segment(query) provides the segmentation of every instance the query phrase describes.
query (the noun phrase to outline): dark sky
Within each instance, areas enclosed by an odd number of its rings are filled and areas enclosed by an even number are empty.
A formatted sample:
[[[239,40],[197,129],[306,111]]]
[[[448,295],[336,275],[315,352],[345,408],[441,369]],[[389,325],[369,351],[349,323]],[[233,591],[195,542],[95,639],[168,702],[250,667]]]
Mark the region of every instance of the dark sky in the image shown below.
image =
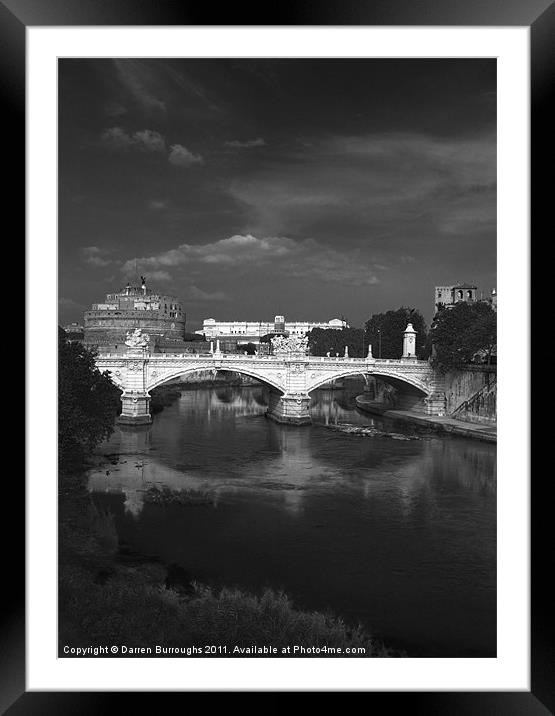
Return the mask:
[[[410,304],[431,318],[435,285],[473,281],[484,293],[496,285],[496,68],[494,60],[270,59],[61,60],[59,64],[59,269],[60,322],[82,321],[82,312],[135,277],[135,264],[153,288],[182,297],[191,331],[205,319],[271,320],[277,312],[292,320],[323,320],[343,316],[357,326],[374,313]]]

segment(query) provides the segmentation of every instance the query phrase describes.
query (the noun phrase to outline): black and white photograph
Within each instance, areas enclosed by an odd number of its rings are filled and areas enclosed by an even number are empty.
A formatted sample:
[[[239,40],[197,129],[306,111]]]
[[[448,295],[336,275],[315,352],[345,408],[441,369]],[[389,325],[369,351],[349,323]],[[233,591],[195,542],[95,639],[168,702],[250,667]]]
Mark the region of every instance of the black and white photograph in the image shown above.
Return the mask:
[[[496,657],[497,224],[496,59],[248,58],[65,58],[58,60],[58,489],[58,657],[349,658]]]

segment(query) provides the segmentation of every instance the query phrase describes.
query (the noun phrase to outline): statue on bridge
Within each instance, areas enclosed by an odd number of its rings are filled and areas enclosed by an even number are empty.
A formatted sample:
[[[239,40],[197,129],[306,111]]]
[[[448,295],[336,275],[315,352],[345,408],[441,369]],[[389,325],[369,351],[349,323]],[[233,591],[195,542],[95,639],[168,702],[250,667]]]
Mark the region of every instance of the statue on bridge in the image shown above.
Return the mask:
[[[140,348],[145,349],[149,347],[150,337],[147,333],[143,333],[141,329],[137,328],[132,331],[127,331],[125,343],[128,347],[133,348]]]
[[[308,337],[304,336],[303,337],[297,336],[286,337],[282,336],[274,336],[271,340],[274,355],[281,355],[293,353],[300,353],[306,355],[308,352]]]

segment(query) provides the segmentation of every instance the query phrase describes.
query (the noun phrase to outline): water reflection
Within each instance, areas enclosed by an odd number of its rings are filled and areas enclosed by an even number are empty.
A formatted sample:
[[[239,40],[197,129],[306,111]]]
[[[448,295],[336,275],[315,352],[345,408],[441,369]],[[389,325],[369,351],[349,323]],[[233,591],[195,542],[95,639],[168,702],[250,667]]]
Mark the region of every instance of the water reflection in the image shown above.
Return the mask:
[[[266,585],[284,588],[308,608],[330,607],[343,615],[364,623],[416,653],[460,655],[492,655],[495,650],[495,445],[460,438],[420,434],[416,441],[346,434],[329,427],[346,423],[412,433],[412,429],[359,413],[354,406],[355,391],[316,391],[312,397],[313,426],[299,428],[275,424],[264,417],[266,397],[262,387],[187,390],[142,430],[118,428],[102,449],[107,461],[89,474],[89,489],[116,513],[119,533],[145,551],[182,564],[207,581],[256,589]],[[172,504],[152,503],[151,489],[170,491],[184,499]]]
[[[356,436],[324,431],[321,426],[342,423],[379,426],[382,430],[402,428],[357,412],[347,396],[336,391],[317,391],[312,401],[313,428],[301,430],[264,420],[265,402],[262,390],[226,388],[222,389],[188,391],[156,420],[153,427],[134,428],[118,427],[112,439],[103,446],[102,452],[120,455],[117,464],[106,470],[104,466],[89,473],[89,490],[125,494],[125,509],[137,517],[141,513],[146,491],[151,487],[165,487],[175,491],[192,491],[209,495],[215,504],[222,492],[278,490],[283,494],[285,507],[298,513],[302,505],[302,492],[308,489],[348,489],[357,491],[366,499],[394,491],[407,514],[417,492],[439,489],[447,474],[452,490],[454,482],[467,490],[485,493],[495,491],[495,452],[490,445],[463,440],[425,437],[409,443],[393,443],[386,437]],[[207,440],[195,435],[200,425],[205,436],[208,424],[211,444],[206,455]],[[253,424],[241,424],[241,418],[258,417]]]

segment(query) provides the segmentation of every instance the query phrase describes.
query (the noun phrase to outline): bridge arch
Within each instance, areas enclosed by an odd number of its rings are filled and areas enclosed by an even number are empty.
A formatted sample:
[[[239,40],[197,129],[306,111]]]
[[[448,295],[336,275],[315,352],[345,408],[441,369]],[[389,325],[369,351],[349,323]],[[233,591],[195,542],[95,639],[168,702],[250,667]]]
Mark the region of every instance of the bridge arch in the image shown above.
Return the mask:
[[[313,381],[310,381],[306,391],[309,394],[326,383],[342,378],[360,376],[370,376],[381,379],[385,382],[404,392],[413,392],[423,398],[429,396],[430,392],[429,388],[425,383],[410,375],[401,375],[397,372],[388,371],[381,368],[377,369],[370,367],[366,370],[359,367],[345,370],[339,370],[333,374],[321,375]]]
[[[244,366],[226,366],[214,367],[213,363],[208,363],[189,367],[182,367],[169,371],[158,377],[153,381],[149,381],[146,386],[146,390],[150,393],[154,389],[178,377],[195,373],[206,371],[228,372],[237,373],[251,377],[257,380],[262,384],[283,394],[285,389],[273,378]]]

